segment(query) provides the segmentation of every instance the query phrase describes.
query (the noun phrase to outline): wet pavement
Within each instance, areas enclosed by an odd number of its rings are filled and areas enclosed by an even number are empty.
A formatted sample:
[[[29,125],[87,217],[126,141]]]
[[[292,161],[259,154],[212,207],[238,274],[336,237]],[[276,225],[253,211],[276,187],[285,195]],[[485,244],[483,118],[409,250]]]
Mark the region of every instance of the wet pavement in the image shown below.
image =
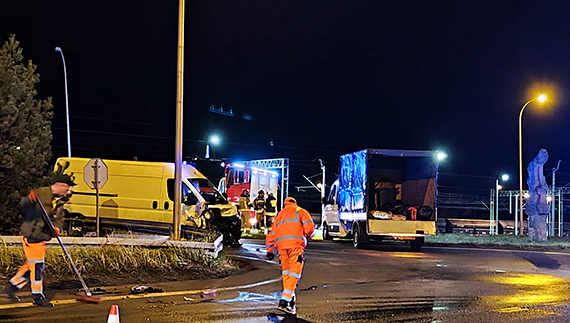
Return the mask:
[[[251,265],[238,274],[223,279],[155,284],[151,286],[164,289],[164,293],[128,295],[130,286],[104,287],[110,294],[102,295],[104,301],[98,305],[75,303],[72,295],[63,293],[52,295],[56,301],[56,307],[52,309],[29,307],[29,303],[15,304],[27,307],[15,308],[6,300],[0,300],[0,322],[106,322],[111,304],[118,304],[121,322],[490,322],[570,322],[570,253],[517,251],[425,246],[421,253],[410,252],[405,244],[387,244],[356,251],[350,243],[332,242],[312,242],[306,252],[306,263],[297,294],[297,316],[283,315],[276,310],[281,289],[280,268],[276,262],[264,261],[263,241],[247,240],[241,250],[230,250],[231,256],[251,260]]]

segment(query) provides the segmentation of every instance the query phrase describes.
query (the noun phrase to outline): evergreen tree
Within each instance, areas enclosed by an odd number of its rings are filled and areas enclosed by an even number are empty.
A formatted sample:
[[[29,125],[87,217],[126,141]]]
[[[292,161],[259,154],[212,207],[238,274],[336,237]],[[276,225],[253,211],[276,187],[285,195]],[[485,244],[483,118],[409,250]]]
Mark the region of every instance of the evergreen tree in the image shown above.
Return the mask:
[[[48,167],[48,162],[51,157],[51,144],[52,134],[51,130],[52,108],[51,98],[44,100],[35,99],[37,93],[35,86],[39,81],[39,76],[36,72],[36,67],[31,60],[25,63],[19,43],[13,34],[8,40],[3,43],[0,52],[0,233],[7,234],[17,234],[21,220],[18,204],[22,196],[28,193],[31,188],[47,184],[51,173]]]

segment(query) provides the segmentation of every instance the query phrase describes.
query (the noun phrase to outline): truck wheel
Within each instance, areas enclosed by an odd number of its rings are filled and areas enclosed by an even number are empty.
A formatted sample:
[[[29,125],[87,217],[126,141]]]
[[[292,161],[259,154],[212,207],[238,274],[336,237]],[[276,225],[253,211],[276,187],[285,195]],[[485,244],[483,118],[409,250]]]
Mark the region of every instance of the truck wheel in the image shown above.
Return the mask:
[[[364,234],[360,224],[356,223],[355,223],[353,227],[353,234],[352,232],[353,238],[353,246],[358,249],[360,249],[364,248],[366,244],[365,241]]]
[[[333,238],[329,233],[328,226],[325,222],[323,225],[322,231],[323,236],[323,240],[332,240]]]
[[[424,237],[419,237],[414,240],[410,240],[410,246],[411,250],[415,252],[419,252],[421,249],[423,245],[424,241]]]

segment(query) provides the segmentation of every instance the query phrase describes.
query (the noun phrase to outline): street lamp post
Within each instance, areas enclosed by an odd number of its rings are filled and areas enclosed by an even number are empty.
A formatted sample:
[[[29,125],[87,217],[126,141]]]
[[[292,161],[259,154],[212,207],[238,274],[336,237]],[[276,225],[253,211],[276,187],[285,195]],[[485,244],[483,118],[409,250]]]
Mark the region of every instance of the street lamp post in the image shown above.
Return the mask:
[[[212,146],[217,146],[221,141],[221,139],[216,135],[211,135],[209,139],[207,143],[206,142],[206,147],[205,158],[210,158],[210,144],[214,145]],[[212,157],[214,157],[214,154],[212,154]]]
[[[70,127],[69,116],[68,97],[67,76],[66,70],[66,66],[65,62],[64,55],[61,48],[56,46],[55,50],[60,53],[62,58],[64,70],[64,77],[65,91],[66,107],[66,111],[67,133],[67,142],[68,154],[68,158],[71,158],[70,136]]]
[[[522,150],[522,116],[525,109],[529,104],[535,100],[534,98],[527,101],[522,107],[519,114],[519,121],[518,125],[519,135],[519,202],[520,210],[519,208],[520,216],[520,235],[523,235],[524,231],[523,230],[524,227],[523,222],[523,173]],[[546,95],[542,94],[535,99],[542,103],[547,99]]]
[[[495,191],[495,202],[494,217],[493,222],[495,223],[490,224],[495,227],[490,231],[493,232],[493,230],[495,234],[498,234],[499,214],[499,192],[502,188],[502,187],[499,182],[499,181],[498,177],[496,180]],[[510,175],[506,174],[502,174],[504,175],[501,175],[501,180],[504,181],[508,181]]]

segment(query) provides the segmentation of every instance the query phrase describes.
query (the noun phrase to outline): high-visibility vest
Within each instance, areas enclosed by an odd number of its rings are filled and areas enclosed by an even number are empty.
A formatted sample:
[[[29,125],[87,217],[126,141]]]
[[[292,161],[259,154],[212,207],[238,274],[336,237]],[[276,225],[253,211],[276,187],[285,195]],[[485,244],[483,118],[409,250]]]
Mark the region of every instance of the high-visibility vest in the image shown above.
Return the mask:
[[[298,248],[305,248],[307,243],[306,238],[310,236],[314,230],[314,224],[308,212],[294,204],[286,204],[285,208],[279,212],[276,218],[274,219],[271,232],[266,236],[266,247],[268,252],[273,252],[275,247],[279,249]]]

